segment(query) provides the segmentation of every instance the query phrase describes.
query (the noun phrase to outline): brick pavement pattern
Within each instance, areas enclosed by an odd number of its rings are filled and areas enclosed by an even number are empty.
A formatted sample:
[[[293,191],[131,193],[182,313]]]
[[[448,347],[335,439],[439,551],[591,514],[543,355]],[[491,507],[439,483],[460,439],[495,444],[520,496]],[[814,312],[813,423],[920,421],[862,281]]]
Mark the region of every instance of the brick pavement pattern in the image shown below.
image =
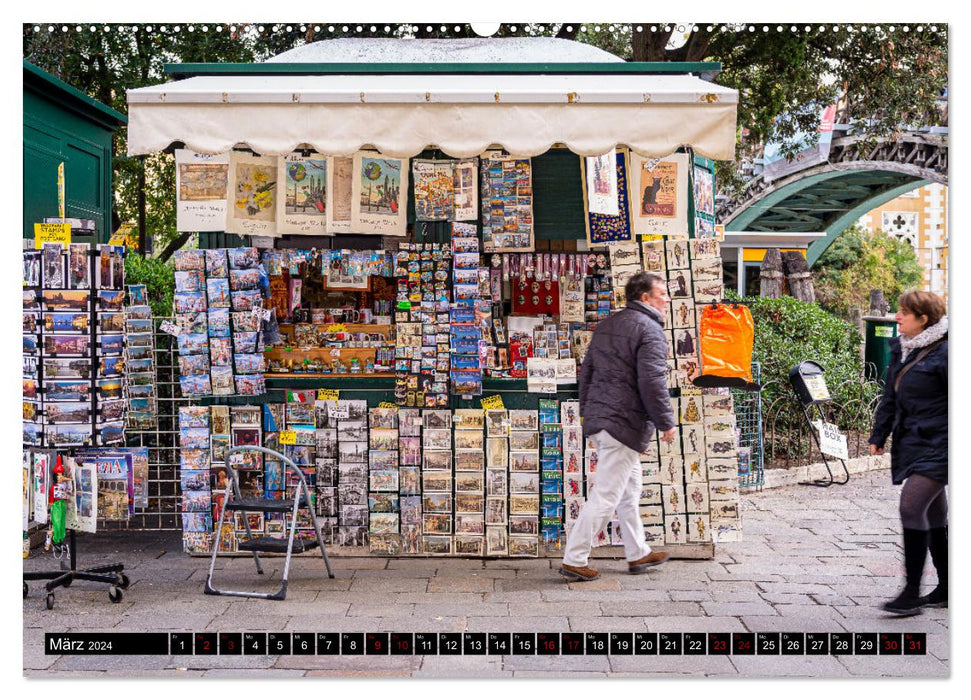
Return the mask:
[[[80,539],[81,566],[121,560],[132,583],[121,604],[108,603],[105,586],[81,582],[57,591],[55,610],[45,610],[42,582],[31,582],[31,595],[23,601],[24,675],[37,677],[188,676],[250,677],[278,676],[503,677],[707,676],[720,677],[947,677],[949,673],[949,617],[947,609],[927,609],[922,616],[900,619],[886,615],[877,606],[897,593],[903,575],[896,487],[892,487],[887,470],[856,475],[847,485],[827,488],[792,486],[742,495],[744,542],[717,545],[713,561],[672,561],[641,576],[628,575],[623,560],[596,560],[602,579],[587,583],[568,583],[556,573],[559,560],[504,560],[333,558],[336,579],[327,580],[320,558],[298,558],[292,566],[289,591],[285,602],[203,595],[209,560],[183,555],[178,532],[105,533]],[[431,632],[926,632],[927,656],[677,656],[526,657],[522,656],[240,656],[47,656],[43,649],[43,632],[120,631]],[[245,590],[257,581],[270,591],[281,575],[283,559],[264,559],[265,581],[258,581],[251,558],[222,559],[220,580]],[[24,571],[51,569],[53,559],[37,552],[24,563]],[[937,580],[929,561],[924,584],[928,591]]]

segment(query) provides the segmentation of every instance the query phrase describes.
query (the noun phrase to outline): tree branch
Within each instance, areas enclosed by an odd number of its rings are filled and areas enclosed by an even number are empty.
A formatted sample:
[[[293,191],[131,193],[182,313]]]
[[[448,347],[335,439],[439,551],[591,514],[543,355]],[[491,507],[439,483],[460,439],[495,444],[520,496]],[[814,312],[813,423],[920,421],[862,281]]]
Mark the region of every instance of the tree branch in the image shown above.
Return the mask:
[[[184,245],[187,243],[191,235],[190,233],[180,233],[165,247],[158,257],[160,262],[165,262],[177,251]]]

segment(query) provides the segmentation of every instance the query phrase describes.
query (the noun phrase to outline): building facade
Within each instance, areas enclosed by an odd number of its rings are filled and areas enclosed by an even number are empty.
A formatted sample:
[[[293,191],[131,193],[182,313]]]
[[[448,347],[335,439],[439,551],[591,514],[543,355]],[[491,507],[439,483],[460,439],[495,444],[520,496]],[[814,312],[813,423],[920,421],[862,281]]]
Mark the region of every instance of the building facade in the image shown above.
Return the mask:
[[[873,210],[857,221],[862,227],[872,232],[878,229],[906,240],[914,247],[919,261],[924,270],[923,290],[935,292],[947,298],[947,270],[948,248],[947,213],[947,186],[932,183],[907,193]]]

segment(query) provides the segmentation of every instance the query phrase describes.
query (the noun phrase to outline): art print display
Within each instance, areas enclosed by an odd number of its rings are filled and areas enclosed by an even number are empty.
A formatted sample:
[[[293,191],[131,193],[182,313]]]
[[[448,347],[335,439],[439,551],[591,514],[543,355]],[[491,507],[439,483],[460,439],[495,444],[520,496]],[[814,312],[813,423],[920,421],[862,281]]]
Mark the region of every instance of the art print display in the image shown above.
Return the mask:
[[[453,221],[474,220],[478,218],[478,209],[477,164],[475,159],[459,160],[421,160],[417,159],[412,161],[412,173],[414,180],[416,220],[435,221]]]
[[[319,235],[327,232],[327,208],[328,158],[319,154],[311,153],[307,155],[293,154],[278,158],[277,182],[284,188],[277,198],[277,230],[279,234],[312,235]]]
[[[619,216],[617,169],[617,155],[614,149],[605,154],[585,158],[586,178],[586,192],[587,208],[588,212],[611,216]]]
[[[203,154],[194,152],[188,149],[175,149],[176,174],[176,204],[177,230],[190,232],[225,231],[228,194],[228,182],[230,154]]]
[[[326,184],[325,226],[327,233],[352,233],[352,183],[354,171],[354,159],[350,157],[327,157]]]
[[[234,151],[230,153],[228,180],[228,189],[229,197],[227,209],[226,231],[243,235],[272,236],[278,235],[276,227],[276,200],[279,195],[277,178],[278,174],[276,158],[250,155]]]
[[[408,159],[383,158],[376,152],[358,152],[353,158],[351,210],[351,230],[356,233],[402,236],[406,233],[408,178]]]
[[[482,239],[484,252],[526,252],[535,250],[534,237],[532,165],[530,159],[515,159],[499,151],[488,151],[483,153],[480,162],[480,188],[482,204]]]
[[[585,222],[587,233],[587,243],[594,246],[615,242],[627,242],[633,240],[629,196],[629,186],[627,172],[628,154],[626,150],[618,150],[615,155],[616,161],[617,215],[602,214],[590,210],[587,206],[587,196],[584,197],[585,211]],[[585,159],[582,163],[584,171],[588,168],[588,164]],[[586,189],[586,179],[584,179],[584,189]]]
[[[715,237],[715,207],[714,203],[715,191],[714,172],[706,167],[699,166],[697,162],[693,168],[693,187],[695,210],[694,224],[695,228],[695,239],[709,239]]]
[[[671,238],[688,238],[688,199],[690,162],[688,154],[673,154],[661,159],[646,158],[634,153],[630,153],[631,164],[630,173],[636,198],[632,212],[634,234],[645,236],[665,236]]]

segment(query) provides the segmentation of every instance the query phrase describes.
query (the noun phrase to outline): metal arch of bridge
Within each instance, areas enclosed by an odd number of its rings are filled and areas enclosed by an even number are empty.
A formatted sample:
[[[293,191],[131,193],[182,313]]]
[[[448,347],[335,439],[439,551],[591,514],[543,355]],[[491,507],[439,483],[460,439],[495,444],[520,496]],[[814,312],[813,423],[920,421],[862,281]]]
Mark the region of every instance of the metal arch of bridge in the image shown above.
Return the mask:
[[[948,161],[948,141],[946,127],[934,134],[915,131],[902,133],[895,138],[869,143],[860,136],[850,134],[833,140],[827,162],[770,183],[761,176],[754,178],[740,195],[719,207],[718,217],[729,231],[806,232],[825,231],[827,235],[810,246],[807,260],[811,265],[842,231],[862,215],[906,192],[931,182],[947,185]]]
[[[907,192],[931,182],[946,184],[946,179],[934,171],[893,162],[858,161],[846,163],[824,164],[783,179],[766,188],[749,205],[737,210],[737,214],[726,223],[726,231],[802,232],[825,231],[827,235],[810,246],[806,260],[811,266],[843,230],[869,211]]]

